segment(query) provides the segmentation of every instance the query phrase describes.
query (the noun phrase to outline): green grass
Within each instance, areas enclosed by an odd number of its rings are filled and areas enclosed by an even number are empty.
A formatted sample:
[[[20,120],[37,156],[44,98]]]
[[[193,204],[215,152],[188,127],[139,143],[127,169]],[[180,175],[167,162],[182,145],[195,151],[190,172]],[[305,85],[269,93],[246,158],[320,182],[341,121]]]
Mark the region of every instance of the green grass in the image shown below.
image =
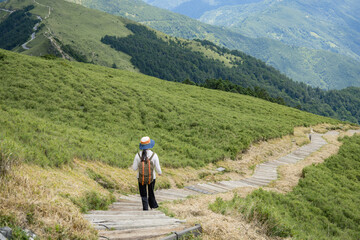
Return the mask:
[[[140,74],[87,64],[58,60],[48,60],[41,58],[26,56],[0,50],[2,58],[0,66],[0,140],[9,139],[18,147],[16,153],[27,161],[43,165],[59,166],[64,163],[70,163],[74,157],[87,160],[98,160],[121,167],[129,167],[138,148],[139,139],[146,134],[156,140],[155,150],[159,155],[163,165],[175,167],[189,166],[198,167],[228,157],[233,158],[253,142],[273,138],[292,133],[295,126],[303,125],[307,126],[324,122],[337,123],[338,121],[322,117],[251,97],[160,80]]]
[[[4,227],[6,226],[11,228],[12,230],[12,239],[15,239],[28,240],[29,238],[26,233],[27,232],[23,231],[21,227],[16,224],[16,221],[15,216],[2,214],[0,211],[0,227]]]
[[[91,210],[108,210],[109,205],[116,201],[116,199],[111,193],[107,196],[103,196],[100,194],[94,191],[89,191],[84,194],[84,196],[76,198],[65,195],[62,197],[68,198],[79,208],[82,213],[86,213]]]
[[[260,221],[264,226],[267,231],[268,235],[284,237],[292,237],[292,239],[358,239],[360,235],[360,211],[359,207],[360,201],[360,136],[358,135],[351,138],[347,137],[343,139],[343,145],[340,149],[338,154],[327,159],[324,164],[310,166],[303,170],[303,177],[293,191],[285,195],[272,192],[265,191],[261,189],[254,192],[244,199],[235,195],[233,199],[229,201],[225,201],[219,198],[213,203],[209,205],[211,210],[224,214],[229,214],[232,212],[241,212],[249,221],[254,220]]]

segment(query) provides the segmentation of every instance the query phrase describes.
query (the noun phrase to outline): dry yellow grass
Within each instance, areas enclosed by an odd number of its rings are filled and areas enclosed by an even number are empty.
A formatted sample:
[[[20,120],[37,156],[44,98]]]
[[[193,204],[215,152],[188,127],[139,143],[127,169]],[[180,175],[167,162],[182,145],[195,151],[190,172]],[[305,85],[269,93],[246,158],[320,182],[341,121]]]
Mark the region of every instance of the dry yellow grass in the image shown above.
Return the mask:
[[[50,237],[52,239],[60,238],[63,236],[74,239],[96,239],[97,233],[93,230],[88,222],[83,219],[79,210],[67,199],[61,197],[51,188],[37,183],[37,179],[25,173],[26,169],[19,167],[13,174],[2,180],[0,184],[0,215],[15,216],[18,225],[28,228],[35,232],[41,239]],[[60,182],[59,178],[57,181]]]

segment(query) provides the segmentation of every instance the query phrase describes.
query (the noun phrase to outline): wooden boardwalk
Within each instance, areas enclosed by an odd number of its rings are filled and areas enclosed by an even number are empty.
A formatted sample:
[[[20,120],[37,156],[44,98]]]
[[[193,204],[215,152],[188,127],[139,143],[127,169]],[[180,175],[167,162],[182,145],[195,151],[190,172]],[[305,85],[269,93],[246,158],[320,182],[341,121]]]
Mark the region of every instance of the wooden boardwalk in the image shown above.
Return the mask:
[[[135,195],[121,197],[118,202],[113,203],[108,211],[92,211],[84,217],[89,220],[99,232],[100,239],[151,239],[158,238],[174,231],[183,230],[185,221],[169,217],[157,210],[146,211],[142,211],[142,206],[139,194]],[[236,181],[222,181],[214,183],[200,183],[195,185],[187,186],[183,189],[164,189],[155,191],[155,195],[158,202],[183,199],[190,195],[203,194],[213,194],[230,191],[235,188],[244,187],[259,187],[268,185],[270,182],[277,179],[277,167],[286,164],[293,164],[304,159],[312,153],[318,150],[327,143],[323,138],[321,134],[311,134],[311,143],[301,147],[287,155],[278,159],[260,164],[256,167],[252,176],[248,178]],[[338,135],[337,131],[331,131],[325,134]],[[351,130],[353,134],[360,131]]]

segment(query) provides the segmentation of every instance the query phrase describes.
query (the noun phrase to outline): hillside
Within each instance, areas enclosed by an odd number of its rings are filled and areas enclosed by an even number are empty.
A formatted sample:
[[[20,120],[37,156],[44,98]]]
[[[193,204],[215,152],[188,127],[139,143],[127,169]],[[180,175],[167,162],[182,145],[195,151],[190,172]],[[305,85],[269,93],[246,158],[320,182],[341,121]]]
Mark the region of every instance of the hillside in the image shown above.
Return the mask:
[[[27,45],[31,49],[25,50],[20,46],[11,50],[29,55],[38,55],[55,54],[70,59],[86,62],[91,62],[96,64],[110,67],[115,64],[118,68],[124,69],[132,71],[136,71],[130,62],[130,57],[123,53],[115,51],[100,42],[101,37],[110,33],[120,36],[126,36],[131,33],[125,27],[125,19],[82,7],[78,5],[69,3],[65,1],[58,1],[40,0],[35,3],[31,0],[19,1],[11,0],[0,4],[0,8],[15,9],[20,9],[31,5],[35,7],[30,11],[32,18],[36,20],[36,16],[41,16],[43,20],[39,28],[36,32],[36,38]],[[60,54],[59,49],[63,50]],[[0,25],[4,25],[3,21]]]
[[[131,70],[138,70],[145,74],[173,81],[183,81],[187,79],[206,87],[229,91],[233,91],[257,97],[303,109],[310,112],[343,120],[358,122],[360,118],[358,106],[360,92],[358,88],[353,88],[350,95],[348,90],[334,91],[327,92],[312,88],[292,81],[274,69],[267,66],[262,62],[241,52],[218,47],[209,41],[191,41],[174,38],[135,24],[131,21],[69,3],[58,1],[49,10],[47,5],[37,5],[26,14],[20,15],[36,19],[37,14],[42,14],[43,19],[37,31],[35,40],[27,44],[30,49],[25,51],[29,54],[50,50],[66,58],[87,62],[92,58],[90,62],[98,64]],[[117,33],[106,29],[102,32],[95,29],[105,24],[107,19],[120,22],[119,32],[127,36],[112,35]],[[77,19],[80,25],[82,20],[90,20],[81,25],[82,32],[77,30],[78,35],[74,34],[71,27],[61,24],[63,18],[68,19]],[[219,84],[203,84],[207,81],[214,81],[214,79],[230,80],[230,84],[235,84],[239,86],[230,86],[226,82]],[[25,1],[18,2],[11,1],[7,3],[10,9],[16,6],[20,7],[29,3]],[[104,57],[106,52],[111,53],[110,56],[118,56],[123,61],[106,62],[108,56]],[[88,30],[94,34],[92,41],[86,39]],[[90,24],[92,15],[98,16],[96,24]],[[83,12],[80,18],[75,17],[71,14],[76,11]],[[86,41],[93,44],[92,52],[88,52]],[[20,46],[14,50],[22,51]],[[11,14],[8,18],[17,15]],[[10,28],[9,34],[14,30]],[[105,34],[98,39],[100,34]],[[67,45],[66,39],[70,40]],[[71,12],[66,9],[73,9]],[[78,36],[77,40],[73,36]]]
[[[238,51],[221,48],[208,41],[195,41],[198,43],[174,40],[159,39],[155,32],[139,25],[130,24],[126,26],[134,33],[125,38],[118,38],[114,36],[105,36],[101,41],[119,51],[123,51],[132,57],[131,61],[142,73],[168,80],[177,81],[185,79],[189,82],[194,82],[201,86],[255,96],[272,101],[303,109],[310,112],[343,120],[349,120],[353,122],[358,122],[359,118],[360,88],[352,88],[340,90],[324,91],[294,82],[271,67],[267,67],[264,63]],[[219,61],[222,59],[209,59],[207,55],[196,51],[200,46],[217,53],[226,59],[231,58],[229,63]],[[220,80],[226,78],[229,82]],[[236,84],[237,88],[230,86]]]
[[[80,3],[85,6],[128,18],[147,25],[153,28],[170,35],[183,38],[192,39],[196,38],[209,40],[227,48],[240,50],[255,57],[260,59],[284,73],[295,81],[304,82],[313,86],[325,89],[341,89],[350,86],[360,86],[360,68],[358,62],[352,58],[327,51],[287,45],[280,41],[264,38],[250,38],[243,35],[227,29],[202,23],[191,18],[162,9],[151,6],[141,1],[115,0],[110,1],[94,0],[83,0],[81,1],[71,0],[69,1]]]
[[[358,18],[360,11],[360,6],[357,1],[347,0],[339,2],[332,0],[323,0],[314,2],[303,0],[290,0],[288,1],[262,1],[255,3],[220,7],[214,10],[205,13],[199,20],[209,23],[227,27],[238,32],[251,37],[265,37],[279,40],[285,43],[298,46],[302,46],[310,48],[327,50],[349,56],[360,61],[360,45],[358,40],[360,36],[360,22]]]
[[[0,225],[17,226],[17,236],[21,235],[20,227],[35,230],[38,235],[46,238],[50,237],[85,239],[96,239],[96,234],[80,215],[80,211],[86,211],[90,209],[105,209],[114,199],[114,194],[134,192],[136,188],[135,178],[127,168],[131,163],[140,138],[144,135],[150,135],[156,142],[156,151],[161,157],[162,166],[168,173],[156,182],[159,188],[168,188],[172,182],[168,179],[180,175],[175,182],[180,185],[192,179],[196,179],[204,173],[194,171],[192,167],[199,168],[229,157],[234,158],[255,141],[263,140],[293,133],[294,126],[303,125],[309,126],[323,122],[338,123],[338,121],[318,116],[248,96],[212,90],[165,81],[136,73],[59,59],[52,59],[27,56],[0,49],[0,151],[1,155],[0,208]],[[3,178],[3,174],[13,168],[13,172]],[[169,169],[170,166],[179,169]]]
[[[129,167],[139,138],[143,135],[149,135],[157,140],[157,151],[164,157],[163,164],[167,166],[201,166],[228,157],[234,158],[237,153],[247,148],[251,142],[292,133],[294,126],[309,125],[325,122],[335,123],[336,121],[251,97],[200,88],[177,83],[168,82],[143,75],[88,64],[74,63],[62,60],[49,60],[25,56],[1,50],[1,86],[0,90],[1,122],[1,136],[13,141],[19,153],[26,161],[44,165],[58,166],[70,162],[74,157],[86,160],[96,159],[120,167]],[[208,141],[217,142],[216,146],[209,147]]]

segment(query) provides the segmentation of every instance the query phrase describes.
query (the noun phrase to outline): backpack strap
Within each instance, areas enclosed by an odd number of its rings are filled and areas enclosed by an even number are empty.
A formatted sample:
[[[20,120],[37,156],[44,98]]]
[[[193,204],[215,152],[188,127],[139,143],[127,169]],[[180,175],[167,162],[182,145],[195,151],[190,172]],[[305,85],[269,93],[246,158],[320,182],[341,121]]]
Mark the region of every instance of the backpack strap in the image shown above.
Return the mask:
[[[151,161],[154,155],[155,155],[154,151],[149,160]]]
[[[148,185],[149,184],[150,184],[152,180],[153,179],[149,176],[152,176],[151,169],[151,161],[154,155],[155,155],[154,151],[153,153],[150,158],[151,159],[148,159],[149,162],[148,163],[149,177]]]

